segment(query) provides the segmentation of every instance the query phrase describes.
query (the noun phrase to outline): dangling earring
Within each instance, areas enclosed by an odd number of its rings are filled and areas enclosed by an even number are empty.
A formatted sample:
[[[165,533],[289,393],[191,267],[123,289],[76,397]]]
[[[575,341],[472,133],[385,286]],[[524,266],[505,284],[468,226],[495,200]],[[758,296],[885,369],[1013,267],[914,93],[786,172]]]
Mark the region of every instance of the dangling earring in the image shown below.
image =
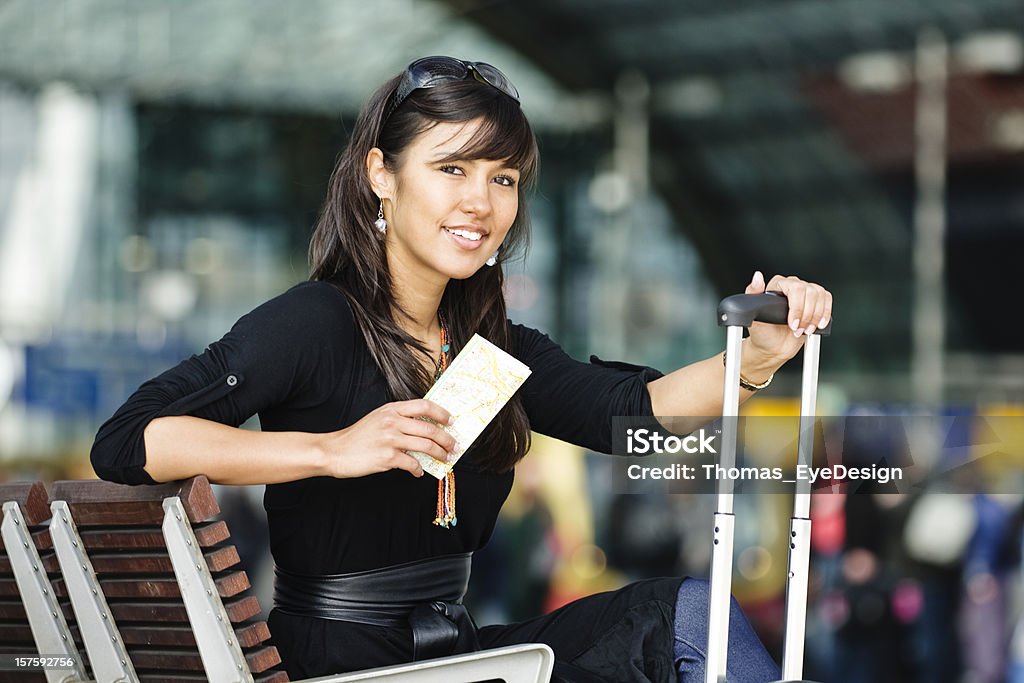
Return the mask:
[[[378,211],[378,216],[374,224],[376,228],[382,235],[386,235],[387,229],[387,222],[384,217],[383,210],[383,204],[381,199],[380,207]]]
[[[497,261],[500,251],[500,246],[499,249],[485,261],[487,266],[492,266],[496,265]]]

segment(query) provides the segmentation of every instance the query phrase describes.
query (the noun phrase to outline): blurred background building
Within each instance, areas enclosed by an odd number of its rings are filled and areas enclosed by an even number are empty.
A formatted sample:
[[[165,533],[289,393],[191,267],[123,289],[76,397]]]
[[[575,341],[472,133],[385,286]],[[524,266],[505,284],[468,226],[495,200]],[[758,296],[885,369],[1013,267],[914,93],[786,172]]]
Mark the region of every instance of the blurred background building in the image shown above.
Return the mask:
[[[1011,317],[1024,249],[1024,4],[1017,0],[376,0],[141,0],[9,0],[0,3],[0,477],[92,477],[86,456],[96,428],[141,382],[216,339],[244,312],[307,277],[306,245],[334,160],[370,90],[420,55],[445,54],[494,63],[513,79],[540,138],[543,174],[530,204],[536,230],[528,258],[509,269],[508,295],[512,318],[546,330],[570,352],[673,368],[720,351],[725,338],[712,322],[718,298],[742,290],[755,269],[818,281],[835,292],[839,315],[823,353],[820,410],[826,414],[931,410],[973,417],[1024,413],[1024,354]],[[831,680],[1001,681],[1013,667],[1014,567],[1019,559],[1019,498],[969,502],[975,520],[952,559],[905,549],[901,535],[920,499],[885,498],[882,491],[851,507],[836,495],[819,504],[818,575],[809,658],[818,676]],[[487,556],[479,557],[477,605],[495,619],[520,618],[586,592],[652,573],[707,572],[710,502],[703,497],[616,496],[607,483],[607,459],[540,439]],[[762,521],[737,548],[738,589],[770,639],[779,631],[785,501],[746,499],[748,516]],[[793,414],[799,374],[794,368],[749,409],[762,414]],[[967,624],[997,622],[989,664],[949,654],[970,651]],[[852,518],[884,520],[888,541],[847,527]],[[230,506],[242,518],[260,498],[255,490]],[[949,626],[928,631],[937,613]]]

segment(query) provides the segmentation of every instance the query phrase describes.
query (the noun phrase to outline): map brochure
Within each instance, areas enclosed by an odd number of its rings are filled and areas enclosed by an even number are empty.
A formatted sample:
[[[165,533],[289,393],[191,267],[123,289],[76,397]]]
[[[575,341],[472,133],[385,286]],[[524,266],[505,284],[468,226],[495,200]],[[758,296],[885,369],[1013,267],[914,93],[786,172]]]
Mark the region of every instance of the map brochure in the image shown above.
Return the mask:
[[[461,457],[528,377],[531,372],[528,367],[479,335],[474,335],[424,397],[447,409],[454,419],[454,424],[443,428],[456,439]],[[445,464],[421,452],[410,451],[426,472],[441,480],[456,462]]]

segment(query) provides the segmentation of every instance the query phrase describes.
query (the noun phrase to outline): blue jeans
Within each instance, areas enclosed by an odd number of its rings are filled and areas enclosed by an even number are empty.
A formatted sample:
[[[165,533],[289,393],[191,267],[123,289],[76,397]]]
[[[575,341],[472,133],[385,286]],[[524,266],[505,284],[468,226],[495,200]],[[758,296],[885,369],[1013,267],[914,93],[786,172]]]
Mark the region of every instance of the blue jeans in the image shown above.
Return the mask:
[[[702,683],[705,675],[705,661],[707,654],[707,638],[709,595],[710,585],[708,581],[688,578],[680,584],[676,604],[674,657],[680,683]],[[760,641],[734,599],[732,599],[729,623],[729,642],[727,660],[727,675],[729,683],[764,683],[781,679],[780,670]]]

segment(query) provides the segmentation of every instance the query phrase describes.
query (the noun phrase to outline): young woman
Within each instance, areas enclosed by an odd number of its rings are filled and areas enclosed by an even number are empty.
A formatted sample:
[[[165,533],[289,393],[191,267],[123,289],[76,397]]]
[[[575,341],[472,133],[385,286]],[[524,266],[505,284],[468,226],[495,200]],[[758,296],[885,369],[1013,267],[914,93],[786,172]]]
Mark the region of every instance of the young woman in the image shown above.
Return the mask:
[[[475,629],[459,603],[468,583],[471,553],[486,544],[512,483],[514,466],[528,451],[531,430],[604,452],[610,451],[612,415],[714,415],[722,409],[722,354],[664,375],[650,368],[598,361],[577,363],[541,332],[508,322],[502,294],[502,262],[520,251],[530,229],[523,191],[536,178],[537,145],[512,83],[491,65],[432,56],[415,62],[376,91],[359,117],[348,146],[336,165],[310,247],[312,277],[240,319],[220,341],[142,386],[99,431],[91,456],[100,477],[135,485],[204,475],[222,484],[263,484],[277,575],[270,628],[290,676],[307,677],[374,667],[457,651],[523,642],[547,642],[557,654],[557,678],[580,681],[701,681],[707,616],[706,583],[693,579],[653,579],[587,598],[524,623]],[[408,451],[419,451],[445,462],[460,446],[441,428],[451,416],[421,397],[475,332],[529,365],[532,376],[442,482],[427,475]],[[777,275],[766,286],[789,297],[791,328],[755,324],[745,345],[742,374],[749,384],[765,383],[831,315],[831,295],[817,285]],[[730,681],[768,681],[779,672],[737,609],[733,608]],[[442,601],[459,628],[458,638],[431,639],[432,601]],[[236,428],[258,413],[261,433]],[[758,272],[746,291],[764,292],[766,284]]]

